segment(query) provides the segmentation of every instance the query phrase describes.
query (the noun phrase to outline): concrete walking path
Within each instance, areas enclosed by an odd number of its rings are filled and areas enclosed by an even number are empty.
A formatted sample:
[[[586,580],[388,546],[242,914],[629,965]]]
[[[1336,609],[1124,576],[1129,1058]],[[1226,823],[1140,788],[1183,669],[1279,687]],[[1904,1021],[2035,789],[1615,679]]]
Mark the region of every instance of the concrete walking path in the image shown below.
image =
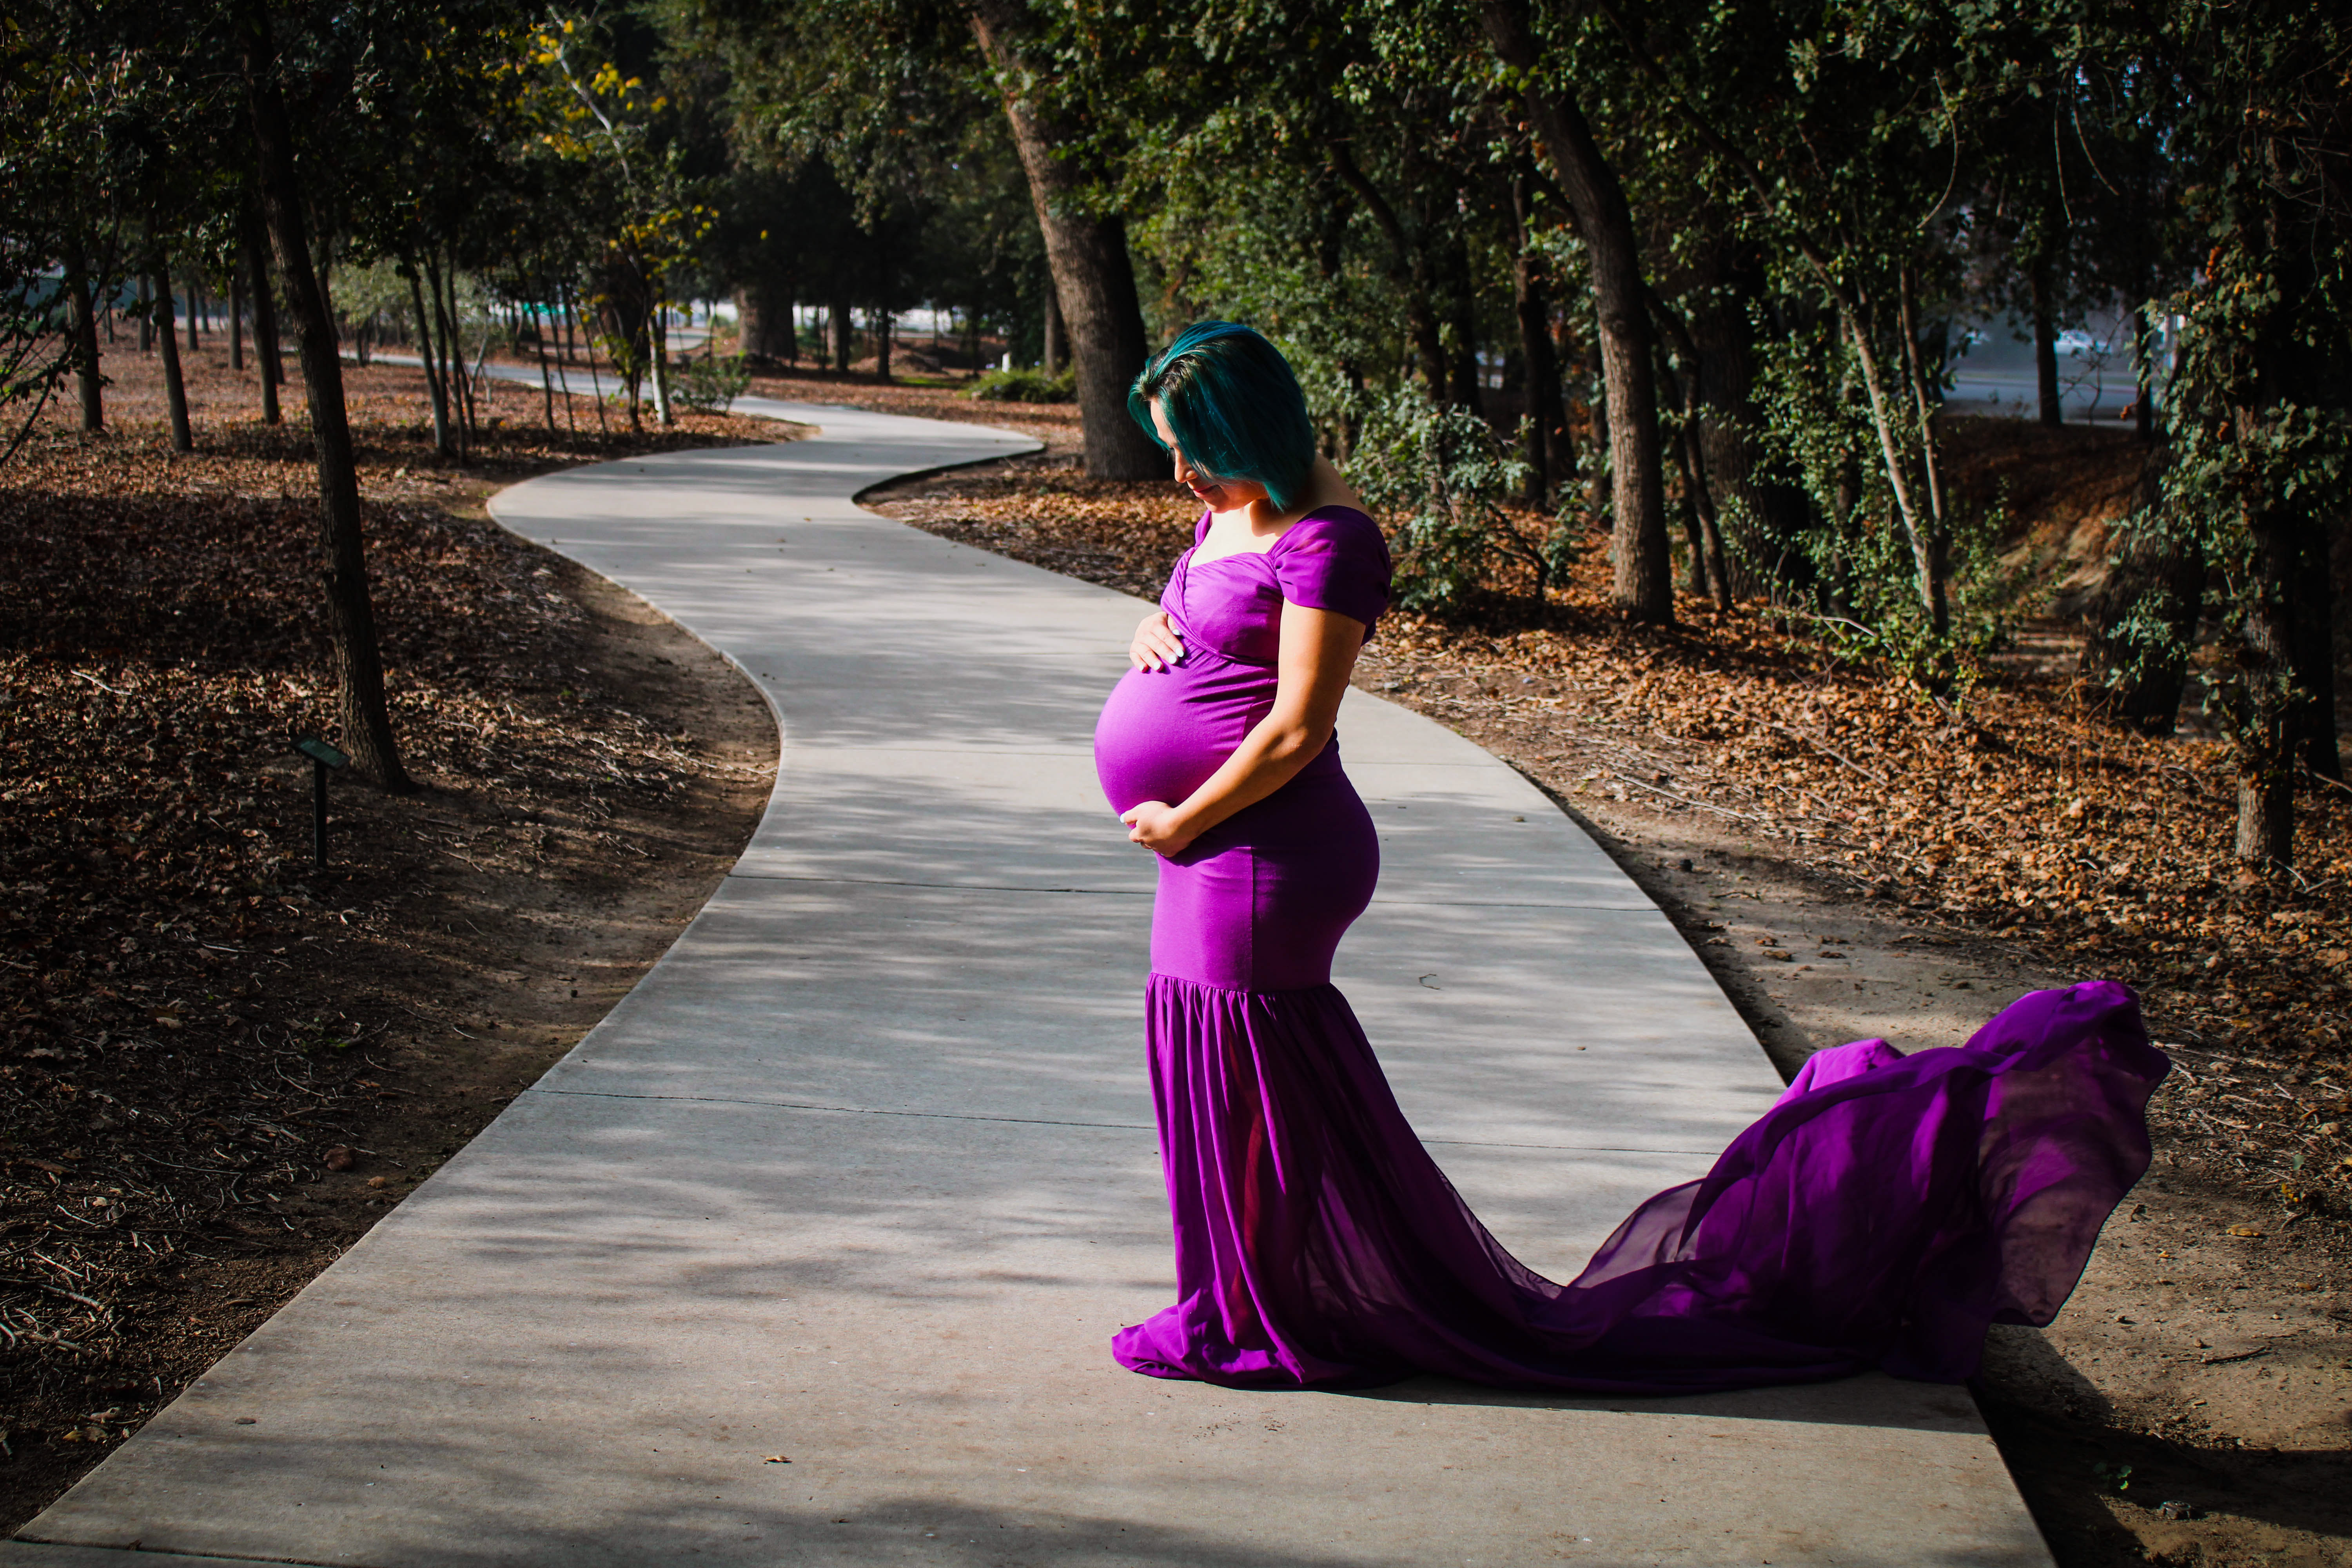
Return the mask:
[[[866,513],[849,498],[891,475],[1033,449],[1026,438],[973,426],[745,398],[737,409],[822,426],[808,441],[638,458],[534,479],[494,499],[498,519],[639,593],[739,663],[777,705],[786,743],[775,795],[742,861],[667,955],[577,1048],[273,1319],[0,1552],[0,1568],[154,1563],[154,1554],[387,1568],[631,1568],[656,1564],[1429,1564],[2047,1563],[2048,1558],[1965,1391],[1870,1377],[1823,1387],[1660,1401],[1551,1399],[1426,1379],[1363,1395],[1252,1394],[1131,1376],[1108,1359],[1108,1336],[1165,1304],[1172,1268],[1139,1041],[1151,868],[1098,798],[1088,742],[1141,604]],[[1339,971],[1415,1123],[1480,1215],[1531,1265],[1563,1279],[1641,1196],[1695,1174],[1780,1089],[1759,1047],[1675,931],[1577,827],[1509,768],[1436,724],[1355,691],[1339,723],[1346,759],[1382,832],[1381,893],[1341,951]]]

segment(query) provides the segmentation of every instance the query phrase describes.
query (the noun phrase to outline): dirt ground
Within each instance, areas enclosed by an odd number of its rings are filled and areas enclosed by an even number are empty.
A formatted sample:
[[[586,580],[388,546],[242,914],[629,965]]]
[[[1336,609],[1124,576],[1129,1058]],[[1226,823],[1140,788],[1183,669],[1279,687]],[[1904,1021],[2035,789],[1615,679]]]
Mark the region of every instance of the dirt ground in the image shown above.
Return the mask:
[[[2157,1164],[2113,1220],[2069,1307],[2047,1330],[1997,1329],[1976,1391],[2010,1466],[2063,1568],[2137,1564],[2352,1564],[2352,1246],[2340,1174],[2321,1186],[2310,1173],[2345,1156],[2346,1073],[2339,950],[2307,979],[2279,982],[2277,1019],[2249,1015],[2270,1000],[2251,952],[2216,926],[2205,963],[2178,960],[2136,912],[2127,879],[2105,878],[2072,899],[2015,900],[2023,884],[1978,885],[1943,874],[1950,846],[1906,855],[1903,791],[1995,745],[2051,747],[2048,730],[2073,724],[2054,796],[1999,798],[1984,816],[2021,833],[2021,815],[2051,818],[2080,855],[2125,859],[2097,837],[2138,829],[2069,802],[2160,770],[2210,772],[2214,757],[2186,741],[2141,751],[2088,731],[2053,682],[2021,678],[1965,722],[1935,713],[1922,696],[1862,682],[1867,703],[1926,716],[1927,745],[1832,733],[1822,712],[1854,674],[1705,625],[1685,634],[1705,647],[1681,693],[1655,693],[1675,655],[1570,613],[1559,625],[1463,630],[1394,617],[1360,662],[1358,683],[1426,712],[1509,760],[1588,829],[1673,918],[1788,1076],[1814,1050],[1855,1038],[1885,1037],[1904,1050],[1958,1044],[2022,992],[2110,974],[2139,987],[2177,1068],[2151,1107]],[[1193,510],[1171,489],[1087,481],[1053,454],[885,488],[867,502],[922,527],[1151,598],[1190,536]],[[2017,542],[2058,564],[2044,581],[2078,580],[2102,507],[2129,489],[2096,452],[2015,452],[1971,431],[1996,458],[1983,467],[2038,507]],[[1727,710],[1746,703],[1800,741],[1761,755],[1725,743]],[[2264,934],[2308,919],[2336,942],[2342,909],[2332,903],[2231,928]],[[1780,687],[1745,694],[1743,658],[1773,668]],[[2326,855],[2341,826],[2323,810],[2309,841]],[[2318,1000],[2310,1014],[2288,1013],[2289,984]],[[2255,892],[2210,889],[2216,909]],[[2212,825],[2184,805],[2189,837]]]
[[[175,458],[164,448],[152,360],[110,358],[110,431],[87,437],[52,416],[0,478],[0,1534],[17,1528],[306,1284],[602,1017],[706,900],[747,839],[772,784],[777,731],[762,700],[722,659],[629,594],[496,528],[479,506],[487,492],[541,470],[625,453],[789,437],[774,423],[692,418],[682,432],[602,435],[584,398],[549,437],[537,390],[493,389],[472,465],[437,465],[425,443],[419,373],[381,365],[351,376],[376,591],[397,724],[421,791],[398,798],[337,779],[326,870],[310,863],[310,772],[289,738],[331,732],[300,394],[289,390],[286,427],[259,425],[255,373],[229,374],[215,341],[190,368],[200,453]]]

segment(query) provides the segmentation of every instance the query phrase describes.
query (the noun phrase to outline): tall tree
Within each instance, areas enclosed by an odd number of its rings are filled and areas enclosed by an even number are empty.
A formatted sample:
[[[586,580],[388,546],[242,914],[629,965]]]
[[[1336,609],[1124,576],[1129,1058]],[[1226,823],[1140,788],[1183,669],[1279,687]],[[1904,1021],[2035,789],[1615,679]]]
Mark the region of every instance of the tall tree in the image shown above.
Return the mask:
[[[1652,330],[1640,242],[1622,184],[1573,94],[1558,73],[1546,69],[1526,0],[1482,0],[1480,15],[1496,56],[1509,68],[1546,158],[1572,207],[1590,260],[1607,407],[1612,477],[1614,594],[1618,610],[1637,621],[1666,622],[1674,616]]]
[[[184,454],[194,450],[194,438],[179,353],[170,267],[160,255],[153,268],[154,323],[160,334],[161,358],[173,450]]]
[[[2172,452],[2164,479],[2168,514],[2234,591],[2217,606],[2231,632],[2231,667],[2218,695],[2234,742],[2239,775],[2238,858],[2252,865],[2291,865],[2294,855],[2294,794],[2305,773],[2341,776],[2334,720],[2331,542],[2352,478],[2352,22],[2271,0],[2249,5],[2175,0],[2160,36],[2117,40],[2165,57],[2192,89],[2176,142],[2188,176],[2189,210],[2210,242],[2199,277],[2175,299],[2187,334],[2168,426]]]
[[[1128,387],[1142,369],[1149,351],[1123,214],[1105,208],[1094,189],[1108,174],[1086,157],[1087,130],[1045,89],[1051,75],[1034,56],[1040,47],[1026,7],[1013,0],[975,0],[969,14],[973,36],[991,65],[1033,199],[1060,312],[1071,337],[1088,474],[1131,480],[1165,474],[1167,458],[1128,413]]]
[[[250,2],[237,19],[246,104],[253,135],[261,208],[298,330],[320,489],[330,637],[337,679],[343,748],[359,768],[388,792],[413,792],[392,725],[367,570],[354,452],[348,420],[336,324],[315,270],[309,240],[304,185],[297,166],[295,142],[278,74],[281,65],[268,10]]]

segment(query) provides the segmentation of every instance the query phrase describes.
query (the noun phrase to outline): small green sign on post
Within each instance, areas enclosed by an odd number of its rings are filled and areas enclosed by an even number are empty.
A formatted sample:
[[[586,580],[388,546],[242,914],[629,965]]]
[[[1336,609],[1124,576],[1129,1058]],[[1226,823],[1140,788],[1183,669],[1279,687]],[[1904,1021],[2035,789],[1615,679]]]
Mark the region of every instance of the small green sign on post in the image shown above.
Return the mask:
[[[296,750],[312,760],[314,779],[314,807],[313,814],[314,865],[321,869],[326,866],[328,773],[330,769],[341,769],[349,761],[345,753],[320,739],[306,737],[296,740]]]

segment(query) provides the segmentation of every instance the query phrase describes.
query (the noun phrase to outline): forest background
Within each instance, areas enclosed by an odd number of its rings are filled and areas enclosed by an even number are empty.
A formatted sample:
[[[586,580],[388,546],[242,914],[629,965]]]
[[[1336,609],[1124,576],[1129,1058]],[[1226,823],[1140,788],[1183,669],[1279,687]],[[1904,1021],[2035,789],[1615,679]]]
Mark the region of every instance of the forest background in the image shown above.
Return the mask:
[[[1007,335],[1048,396],[1067,356],[1093,476],[1145,479],[1161,458],[1125,413],[1125,387],[1151,345],[1202,315],[1251,321],[1299,366],[1328,447],[1390,517],[1410,608],[1465,602],[1517,569],[1538,597],[1577,552],[1606,543],[1618,612],[1639,624],[1672,621],[1677,559],[1694,594],[1801,616],[1944,695],[1966,689],[2012,594],[1988,559],[2002,518],[1951,484],[1937,418],[1955,361],[1985,322],[2017,322],[2033,339],[2041,418],[2059,421],[2058,342],[2095,310],[2121,321],[2145,481],[2095,616],[2094,673],[2131,723],[2164,733],[2191,694],[2233,749],[2241,861],[2291,864],[2297,794],[2336,781],[2331,549],[2344,512],[2347,361],[2347,24],[2279,4],[1660,3],[1417,0],[1025,7],[1010,0],[657,0],[573,16],[499,1],[11,7],[0,91],[0,400],[27,416],[72,373],[85,427],[102,423],[97,328],[131,288],[156,331],[182,300],[250,289],[273,363],[280,302],[299,342],[311,408],[329,410],[342,342],[391,332],[426,348],[437,447],[463,451],[474,369],[491,346],[593,339],[620,375],[628,417],[671,417],[674,305],[731,297],[748,356],[797,362],[803,302],[824,308],[816,354],[846,370],[863,312],[878,374],[889,375],[893,318],[918,303]],[[383,719],[345,454],[320,434],[348,748],[372,774],[397,783],[397,745]]]
[[[1565,797],[1641,792],[1808,849],[1851,891],[2128,973],[2168,1033],[2226,1068],[2176,1127],[2292,1217],[2343,1208],[2352,856],[2337,732],[2352,354],[2352,21],[2275,0],[1349,0],[1321,4],[655,0],[577,11],[488,0],[23,1],[0,17],[0,486],[36,509],[71,455],[57,430],[103,439],[130,331],[163,384],[163,450],[247,452],[247,437],[194,420],[177,356],[226,321],[275,428],[288,340],[302,385],[299,455],[315,471],[318,588],[286,583],[286,541],[252,548],[247,576],[316,595],[325,711],[313,724],[392,798],[410,790],[396,659],[388,676],[368,552],[408,527],[364,499],[362,474],[393,469],[344,385],[381,349],[422,358],[417,465],[493,473],[530,405],[487,377],[491,361],[568,378],[539,405],[549,430],[688,425],[759,372],[826,377],[845,398],[1007,362],[961,391],[1071,403],[1063,478],[959,500],[994,545],[1140,588],[1175,541],[1116,487],[1164,478],[1165,458],[1127,416],[1124,390],[1151,348],[1204,315],[1255,323],[1297,365],[1321,437],[1391,532],[1402,611],[1367,671],[1423,705],[1577,689],[1650,752],[1545,784]],[[2014,549],[2027,499],[1984,479],[2029,448],[2123,476],[2056,670],[2031,691],[2014,679],[2021,623],[2052,605]],[[99,1058],[69,1037],[53,983],[82,961],[42,893],[10,912],[11,966],[40,987],[0,1020],[7,1090],[27,1103]],[[2098,445],[2033,446],[2064,423],[2063,353],[2091,328],[2134,384],[2125,416]],[[1958,418],[1951,382],[1976,334],[2018,332],[2032,347],[2026,420]],[[9,679],[90,680],[28,574]],[[10,885],[45,889],[43,825],[9,818]],[[1452,716],[1508,752],[1516,710]],[[31,742],[6,757],[12,803],[46,764]],[[247,901],[277,896],[296,872],[262,868]]]

